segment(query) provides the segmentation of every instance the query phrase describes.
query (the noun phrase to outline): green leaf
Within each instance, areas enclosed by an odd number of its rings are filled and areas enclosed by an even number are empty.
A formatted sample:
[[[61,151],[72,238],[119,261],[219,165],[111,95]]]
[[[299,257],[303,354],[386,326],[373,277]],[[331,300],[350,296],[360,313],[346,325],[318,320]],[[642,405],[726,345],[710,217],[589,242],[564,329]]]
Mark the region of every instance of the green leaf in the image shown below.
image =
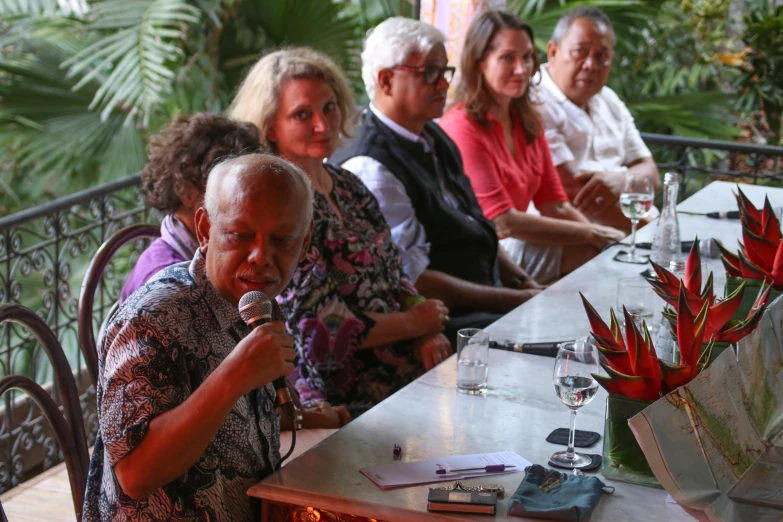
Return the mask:
[[[134,125],[125,125],[126,115],[116,113],[102,121],[98,113],[86,109],[100,84],[96,81],[89,82],[79,91],[72,90],[74,79],[68,79],[59,65],[63,60],[85,48],[91,41],[60,37],[55,43],[42,40],[31,41],[24,47],[16,49],[20,56],[7,58],[0,55],[0,124],[0,171],[9,171],[3,182],[12,188],[0,197],[0,208],[15,209],[23,205],[35,204],[120,176],[125,176],[139,170],[144,159],[141,135]]]
[[[88,31],[102,31],[111,30],[90,46],[63,62],[62,67],[68,68],[68,77],[82,77],[73,90],[79,90],[90,81],[98,80],[102,86],[96,91],[89,108],[101,108],[100,119],[105,122],[114,110],[119,110],[129,116],[139,114],[143,126],[148,126],[150,113],[161,104],[169,93],[175,76],[175,68],[182,60],[184,52],[181,46],[189,25],[198,23],[201,13],[183,0],[111,0],[94,4]]]
[[[360,52],[362,47],[362,34],[359,14],[353,9],[346,9],[343,4],[326,1],[299,0],[267,1],[259,3],[241,3],[232,24],[224,29],[220,39],[220,68],[225,80],[223,91],[232,96],[248,69],[254,64],[266,50],[283,46],[310,46],[330,56],[342,67],[357,93],[362,91]]]

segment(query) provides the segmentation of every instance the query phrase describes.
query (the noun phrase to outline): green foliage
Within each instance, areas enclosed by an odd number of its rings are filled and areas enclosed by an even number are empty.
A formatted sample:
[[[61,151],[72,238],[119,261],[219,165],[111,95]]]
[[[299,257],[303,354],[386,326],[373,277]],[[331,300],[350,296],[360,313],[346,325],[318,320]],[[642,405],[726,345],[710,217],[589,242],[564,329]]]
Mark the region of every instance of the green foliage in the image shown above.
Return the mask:
[[[740,95],[737,101],[737,107],[745,116],[759,120],[765,119],[776,143],[783,145],[783,5],[776,6],[769,0],[749,0],[746,4],[746,11],[744,18],[746,28],[743,38],[746,48],[740,68],[742,72],[736,82]]]
[[[141,169],[145,138],[178,113],[224,110],[250,66],[266,51],[285,45],[310,45],[331,55],[345,70],[362,104],[367,102],[360,76],[361,40],[366,31],[390,16],[414,16],[411,0],[89,0],[0,0],[0,212],[6,213]],[[715,138],[732,138],[735,121],[728,112],[733,82],[741,92],[737,106],[745,118],[759,118],[762,110],[771,126],[779,130],[783,103],[781,6],[774,10],[767,0],[750,0],[744,44],[732,33],[728,14],[729,0],[508,0],[508,8],[530,22],[536,34],[536,44],[542,53],[561,13],[582,4],[600,7],[612,17],[617,37],[616,54],[610,85],[625,99],[643,130]],[[749,46],[744,61],[736,59],[737,44]]]
[[[0,183],[7,189],[0,194],[0,211],[4,214],[25,203],[39,202],[137,171],[142,167],[143,148],[141,138],[132,126],[124,124],[125,116],[115,112],[104,120],[94,111],[85,110],[100,86],[97,81],[91,81],[78,91],[72,90],[76,80],[68,80],[59,66],[66,59],[83,49],[89,41],[67,38],[52,40],[29,40],[10,57],[0,56],[0,150],[5,151],[0,160]]]
[[[347,72],[354,85],[360,86],[358,58],[361,44],[361,22],[349,4],[324,0],[247,1],[235,0],[95,0],[88,6],[80,0],[0,0],[0,212],[6,214],[89,186],[139,171],[144,164],[144,139],[176,114],[203,111],[220,112],[227,106],[248,68],[267,50],[285,45],[310,45],[332,56]]]
[[[160,104],[168,93],[175,75],[174,67],[178,65],[183,57],[182,42],[189,24],[199,23],[200,12],[182,0],[108,0],[94,5],[90,12],[87,30],[101,35],[93,43],[63,62],[60,66],[69,68],[67,78],[81,77],[72,88],[76,92],[94,79],[98,80],[100,85],[87,109],[101,108],[100,119],[105,120],[114,112],[127,113],[130,119],[138,113],[143,127],[148,127],[150,113]]]
[[[716,47],[723,45],[725,20],[728,12],[729,0],[685,0],[681,3],[670,0],[593,0],[570,2],[563,0],[510,0],[509,8],[531,24],[534,30],[537,49],[545,55],[547,43],[560,16],[565,12],[579,6],[599,7],[611,18],[616,34],[615,56],[609,84],[627,104],[637,121],[637,125],[645,131],[718,139],[730,139],[738,134],[729,112],[730,98],[721,91],[721,84],[728,68],[712,59]]]
[[[656,0],[645,1],[641,0],[590,0],[570,1],[560,0],[556,1],[548,0],[508,0],[508,10],[515,13],[530,24],[534,31],[536,46],[542,53],[546,53],[547,42],[552,34],[559,18],[566,12],[578,7],[597,7],[603,10],[612,20],[617,39],[616,50],[619,54],[638,39],[638,28],[643,27],[647,19],[655,16],[658,11],[660,2]]]
[[[233,95],[248,67],[254,64],[262,54],[270,49],[285,46],[310,46],[331,56],[342,66],[350,80],[357,84],[359,67],[358,56],[361,49],[361,36],[357,14],[347,12],[342,4],[327,1],[299,0],[269,1],[258,3],[247,2],[239,4],[233,23],[225,28],[220,36],[219,45],[221,73],[224,77],[226,101]]]

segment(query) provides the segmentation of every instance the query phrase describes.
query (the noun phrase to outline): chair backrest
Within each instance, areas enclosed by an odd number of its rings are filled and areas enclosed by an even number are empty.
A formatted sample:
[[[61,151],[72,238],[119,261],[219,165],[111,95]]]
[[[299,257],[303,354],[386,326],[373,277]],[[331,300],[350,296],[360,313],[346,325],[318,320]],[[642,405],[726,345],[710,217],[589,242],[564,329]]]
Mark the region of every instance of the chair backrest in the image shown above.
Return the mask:
[[[98,371],[98,363],[96,339],[93,327],[93,310],[96,291],[101,281],[102,275],[115,253],[124,245],[132,241],[147,237],[152,238],[160,237],[160,226],[151,224],[134,224],[119,230],[103,243],[92,259],[84,276],[78,305],[77,318],[79,342],[93,385],[97,387]]]
[[[89,464],[87,441],[75,378],[64,352],[56,336],[42,318],[29,309],[17,304],[0,304],[0,324],[7,321],[19,324],[31,333],[38,341],[46,353],[53,367],[55,384],[62,402],[63,414],[55,402],[44,388],[27,377],[16,375],[10,375],[0,379],[0,395],[11,389],[17,389],[23,391],[37,404],[52,427],[55,438],[63,453],[69,478],[77,522],[81,522],[81,518]],[[6,520],[5,515],[0,505],[0,521]]]

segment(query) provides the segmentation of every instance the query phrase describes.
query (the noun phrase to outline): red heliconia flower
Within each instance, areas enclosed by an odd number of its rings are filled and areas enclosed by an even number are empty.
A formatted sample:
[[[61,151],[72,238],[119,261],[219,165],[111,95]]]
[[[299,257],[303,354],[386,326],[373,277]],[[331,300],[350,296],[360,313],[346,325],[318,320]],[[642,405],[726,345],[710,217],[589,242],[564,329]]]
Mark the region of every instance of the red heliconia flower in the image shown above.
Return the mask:
[[[761,211],[755,208],[738,186],[737,199],[742,226],[743,242],[740,246],[737,254],[732,253],[716,240],[721,252],[721,258],[729,276],[770,281],[776,290],[783,290],[783,242],[781,238],[780,223],[767,197]]]
[[[703,350],[703,342],[708,313],[708,303],[705,302],[702,308],[695,317],[687,303],[685,287],[683,285],[680,292],[678,308],[683,311],[677,314],[677,339],[680,356],[680,365],[673,365],[660,360],[662,376],[667,386],[671,391],[685,384],[695,377],[708,363],[714,341],[711,337],[707,348]]]
[[[647,278],[656,293],[674,309],[674,314],[663,312],[675,324],[674,319],[680,314],[681,296],[685,296],[684,300],[691,314],[697,314],[707,305],[706,323],[701,341],[703,344],[713,337],[716,342],[735,342],[752,331],[759,319],[768,298],[770,287],[767,286],[746,318],[739,324],[729,327],[727,325],[741,305],[745,287],[744,280],[737,289],[721,301],[715,298],[713,290],[713,276],[711,272],[703,289],[701,287],[701,261],[697,237],[687,259],[685,274],[682,282],[670,272],[652,261],[651,263],[659,279]]]
[[[680,296],[683,308],[689,311],[679,319],[678,330],[678,341],[681,347],[681,365],[671,365],[659,360],[645,323],[640,331],[625,307],[623,311],[625,320],[625,339],[623,336],[613,309],[610,309],[610,325],[608,326],[584,296],[580,293],[599,351],[604,355],[606,362],[601,364],[609,376],[593,375],[602,387],[612,394],[616,394],[639,400],[656,400],[664,393],[687,382],[707,365],[704,361],[708,361],[712,343],[708,345],[706,359],[700,357],[702,350],[701,339],[706,322],[706,305],[695,318],[685,303],[684,286]]]

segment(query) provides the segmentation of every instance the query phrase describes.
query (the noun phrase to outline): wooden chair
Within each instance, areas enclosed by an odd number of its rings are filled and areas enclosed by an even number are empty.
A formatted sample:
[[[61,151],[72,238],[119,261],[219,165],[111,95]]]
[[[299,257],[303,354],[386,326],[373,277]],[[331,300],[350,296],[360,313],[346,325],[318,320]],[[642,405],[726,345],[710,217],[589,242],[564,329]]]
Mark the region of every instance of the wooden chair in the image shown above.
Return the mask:
[[[93,312],[96,291],[101,281],[104,271],[114,255],[122,246],[132,241],[144,238],[155,238],[160,237],[160,226],[151,224],[134,224],[119,230],[103,243],[92,259],[83,279],[78,305],[77,318],[79,342],[93,385],[97,387],[98,371],[98,362],[96,342],[93,326]],[[110,310],[108,316],[116,310],[116,303]],[[107,322],[103,320],[101,330]]]
[[[21,390],[33,400],[42,411],[44,416],[52,427],[55,438],[63,453],[68,473],[77,522],[81,522],[81,518],[89,464],[87,441],[75,378],[64,352],[56,336],[42,318],[29,309],[17,304],[0,304],[0,324],[9,321],[21,325],[35,337],[46,353],[53,367],[54,373],[54,381],[63,405],[63,413],[47,391],[43,387],[27,377],[19,375],[10,375],[0,379],[0,395],[11,389]],[[0,505],[0,521],[6,521],[6,515]]]

